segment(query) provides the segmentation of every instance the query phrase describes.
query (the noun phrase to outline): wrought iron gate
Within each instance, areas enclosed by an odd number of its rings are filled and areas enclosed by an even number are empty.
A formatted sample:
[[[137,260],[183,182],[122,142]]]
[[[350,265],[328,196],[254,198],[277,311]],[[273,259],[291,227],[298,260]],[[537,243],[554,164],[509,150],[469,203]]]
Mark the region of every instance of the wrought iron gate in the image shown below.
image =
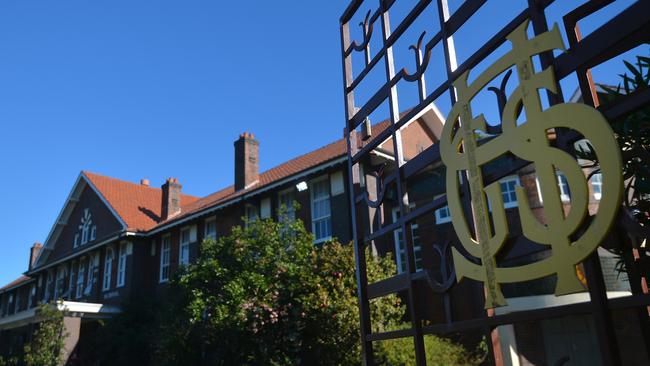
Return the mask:
[[[349,186],[361,320],[362,351],[365,364],[374,364],[373,343],[402,338],[412,339],[417,365],[425,365],[426,353],[423,337],[429,335],[447,335],[478,330],[486,336],[490,363],[503,364],[497,326],[584,314],[593,319],[600,358],[604,364],[621,364],[623,359],[612,316],[615,311],[634,311],[646,355],[650,354],[650,298],[646,284],[650,269],[641,244],[648,237],[648,229],[637,225],[624,212],[619,212],[607,239],[610,247],[615,246],[620,253],[629,277],[631,295],[609,299],[598,255],[592,252],[577,268],[578,276],[588,291],[588,300],[501,314],[492,308],[500,304],[489,274],[467,292],[477,296],[462,299],[452,293],[457,285],[451,252],[467,254],[456,234],[440,241],[432,248],[437,265],[431,260],[419,271],[423,249],[414,245],[414,224],[448,205],[447,195],[438,196],[414,206],[408,197],[415,178],[424,171],[443,167],[445,145],[437,142],[405,157],[408,142],[401,137],[408,124],[446,97],[451,109],[463,96],[459,87],[470,72],[484,71],[486,62],[495,65],[494,53],[512,43],[513,49],[529,41],[536,46],[557,31],[547,21],[547,11],[554,0],[501,1],[502,7],[522,3],[522,10],[458,65],[453,37],[467,23],[475,20],[487,0],[466,0],[455,9],[450,9],[449,0],[429,0],[411,1],[412,6],[395,19],[388,14],[400,0],[352,0],[340,19],[341,42],[348,151]],[[610,124],[650,104],[650,89],[636,91],[605,105],[599,105],[597,88],[590,76],[590,70],[627,51],[650,41],[650,1],[636,1],[582,38],[577,23],[611,4],[613,0],[580,1],[561,15],[568,43],[565,53],[544,48],[525,56],[533,59],[528,72],[534,76],[550,69],[552,83],[538,87],[545,90],[544,109],[566,102],[560,86],[565,78],[576,78],[583,103],[595,107]],[[366,269],[373,252],[381,252],[375,242],[396,237],[395,255],[399,256],[402,242],[405,268],[392,276],[369,283]],[[374,330],[370,302],[397,293],[406,304],[409,328]],[[477,175],[487,185],[531,166],[531,161],[508,155],[505,162]],[[549,131],[552,146],[575,156],[575,143],[585,136],[584,132],[560,126]],[[498,70],[495,75],[504,76],[500,85],[485,89],[496,93],[500,113],[508,109],[506,84],[514,68],[519,74],[520,81],[527,71],[517,63]],[[466,214],[479,211],[469,173],[459,178],[459,200]],[[393,48],[408,41],[415,56],[415,71],[397,70]],[[418,38],[412,38],[412,24],[426,15],[436,31],[432,34],[420,33]],[[478,138],[477,149],[503,133],[505,126],[485,125],[485,133]],[[405,85],[416,85],[417,100],[404,110],[399,91]],[[466,305],[461,302],[477,302],[484,311],[475,312],[476,317],[458,316],[458,308]],[[429,89],[425,75],[436,61],[444,65],[434,79],[440,80]],[[382,107],[387,110],[388,123],[372,125],[369,118]],[[480,260],[469,260],[466,265],[488,269],[485,256]],[[359,19],[361,36],[354,40],[351,23]],[[388,206],[394,206],[394,220],[387,219]],[[493,270],[503,268],[497,257]],[[368,5],[374,8],[361,14],[363,7]],[[358,106],[355,102],[355,91],[358,99],[364,99]],[[463,151],[469,153],[470,145],[463,145]],[[376,155],[385,156],[379,165]],[[461,126],[450,132],[460,134]],[[470,109],[465,117],[474,118]]]

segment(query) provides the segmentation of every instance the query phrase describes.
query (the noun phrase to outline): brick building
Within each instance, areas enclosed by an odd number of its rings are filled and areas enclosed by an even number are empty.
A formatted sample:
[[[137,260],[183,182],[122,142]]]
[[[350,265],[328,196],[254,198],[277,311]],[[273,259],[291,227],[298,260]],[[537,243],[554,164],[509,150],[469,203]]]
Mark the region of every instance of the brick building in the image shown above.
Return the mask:
[[[233,185],[203,197],[196,197],[185,193],[179,179],[169,177],[160,188],[152,187],[147,179],[133,183],[85,171],[81,172],[43,244],[36,243],[30,248],[28,268],[23,275],[0,289],[0,351],[6,352],[12,347],[20,347],[28,337],[37,318],[34,310],[38,303],[61,299],[70,316],[65,319],[69,336],[66,343],[66,357],[72,357],[78,350],[77,341],[92,332],[97,319],[106,318],[120,311],[120,304],[135,294],[163,296],[170,276],[180,266],[196,259],[200,241],[207,237],[227,235],[234,226],[245,224],[242,218],[277,218],[280,207],[298,203],[299,210],[290,209],[288,215],[301,219],[314,236],[316,245],[334,237],[345,244],[351,240],[348,193],[346,142],[342,139],[286,162],[264,172],[259,172],[260,150],[258,142],[252,134],[244,133],[234,143],[235,168]],[[411,122],[405,131],[412,146],[428,147],[436,141],[433,132],[443,121],[433,108]],[[384,122],[372,127],[375,132],[381,131],[388,123]],[[391,155],[388,148],[382,155]]]
[[[0,289],[0,352],[6,352],[13,347],[22,347],[37,320],[34,310],[37,303],[61,299],[69,314],[65,321],[69,336],[66,341],[66,358],[81,352],[78,340],[91,335],[98,319],[106,318],[120,311],[120,304],[135,295],[163,296],[170,276],[180,266],[191,262],[197,257],[200,240],[228,234],[234,226],[245,224],[242,218],[277,218],[280,207],[298,202],[300,209],[288,211],[288,215],[300,219],[314,235],[316,245],[334,237],[346,244],[351,238],[349,191],[346,141],[342,139],[293,159],[264,172],[259,172],[260,146],[252,134],[244,133],[234,143],[235,168],[233,185],[201,198],[186,194],[179,179],[169,178],[157,189],[146,179],[133,183],[85,171],[81,172],[43,244],[36,243],[30,249],[27,270],[22,276]],[[404,240],[411,240],[415,250],[417,274],[422,280],[418,308],[428,322],[435,323],[443,321],[441,313],[432,310],[443,308],[444,299],[430,290],[431,273],[440,272],[440,247],[455,240],[449,209],[443,207],[413,223],[407,236],[399,230],[392,231],[375,241],[371,249],[378,255],[393,254],[399,272],[406,270]],[[383,193],[380,178],[387,161],[393,159],[393,142],[389,139],[382,143],[364,163],[362,184],[372,200],[384,194],[384,203],[371,213],[371,221],[364,225],[371,232],[392,224],[399,213],[395,192],[388,186]],[[432,105],[402,128],[404,156],[406,160],[436,143],[445,118]],[[515,185],[523,186],[537,217],[543,222],[543,203],[537,189],[537,181],[532,168],[525,168],[500,181],[506,215],[510,228],[519,228]],[[543,279],[532,284],[503,286],[511,306],[499,311],[514,311],[529,308],[543,302],[555,301],[553,279]],[[430,166],[406,185],[412,210],[444,194],[444,166]],[[454,307],[450,310],[455,318],[472,318],[483,312],[482,301],[467,301],[483,295],[481,284],[464,281],[452,289]],[[510,232],[511,248],[502,260],[513,265],[547,255],[549,249],[528,242],[515,229]],[[520,348],[524,358],[536,357],[524,353],[539,339],[528,336],[540,330],[535,326],[502,329],[504,347]],[[598,174],[590,180],[590,208],[596,208],[600,195],[600,180]],[[562,200],[568,205],[570,194],[565,178],[558,171],[558,185]],[[379,135],[388,122],[382,122],[369,129],[373,136]],[[493,164],[509,164],[505,158]],[[363,145],[364,139],[359,137],[358,144]]]

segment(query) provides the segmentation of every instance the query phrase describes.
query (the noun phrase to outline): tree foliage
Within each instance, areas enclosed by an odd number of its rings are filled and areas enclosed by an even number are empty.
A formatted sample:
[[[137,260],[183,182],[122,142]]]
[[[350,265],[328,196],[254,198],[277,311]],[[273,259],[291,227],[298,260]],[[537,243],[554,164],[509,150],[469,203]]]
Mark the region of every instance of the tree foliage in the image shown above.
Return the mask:
[[[249,224],[247,228],[236,227],[231,234],[218,240],[206,240],[201,244],[199,259],[178,271],[171,282],[170,304],[161,329],[162,338],[157,356],[159,364],[262,365],[360,365],[359,311],[357,302],[354,259],[352,246],[333,242],[318,246],[313,245],[313,238],[300,221],[291,223],[259,220]],[[373,330],[389,330],[399,328],[404,322],[404,306],[398,296],[394,295],[372,302]],[[405,349],[380,346],[376,348],[376,360],[388,364],[410,364],[410,360],[402,360],[400,354],[411,350],[413,346],[411,341],[402,345]],[[368,274],[370,282],[387,277],[395,272],[394,260],[389,257],[368,260]],[[452,354],[466,353],[460,346],[436,338],[441,346],[435,353]]]
[[[40,304],[36,311],[38,317],[42,318],[33,334],[31,341],[24,346],[24,364],[28,366],[59,366],[63,361],[63,350],[65,343],[65,339],[68,335],[65,329],[64,321],[65,311],[60,311],[54,304]]]
[[[622,173],[624,184],[623,205],[624,211],[622,216],[624,226],[630,236],[642,239],[650,237],[650,106],[644,106],[610,123],[620,148],[623,162]],[[602,86],[605,92],[601,97],[601,105],[606,108],[631,94],[642,92],[650,87],[650,57],[637,56],[636,65],[624,60],[625,66],[628,72],[620,75],[622,83],[615,88]],[[588,143],[578,148],[576,155],[580,158],[589,162],[583,166],[594,169],[590,176],[600,172],[600,166],[597,151]],[[620,272],[628,272],[625,258],[625,250],[621,248],[612,248],[608,250],[617,256],[616,270]],[[636,248],[643,252],[648,251],[643,245]]]
[[[645,106],[615,121],[611,125],[622,153],[623,167],[622,175],[625,183],[624,206],[636,220],[640,226],[650,233],[650,106]],[[650,87],[650,57],[637,56],[636,64],[624,61],[628,72],[620,75],[622,83],[615,88],[602,86],[605,92],[601,97],[601,103],[606,109],[608,104],[616,102],[627,95],[640,92]],[[577,150],[577,157],[591,162],[585,166],[594,169],[592,174],[599,173],[599,161],[597,153],[589,143]]]

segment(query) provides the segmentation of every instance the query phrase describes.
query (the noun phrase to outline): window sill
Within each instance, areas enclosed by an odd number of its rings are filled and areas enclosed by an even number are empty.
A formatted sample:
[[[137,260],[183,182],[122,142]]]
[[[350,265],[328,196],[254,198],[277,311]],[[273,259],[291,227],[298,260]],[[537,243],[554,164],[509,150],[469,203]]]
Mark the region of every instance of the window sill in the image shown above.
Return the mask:
[[[320,244],[327,241],[331,240],[333,238],[330,236],[328,237],[323,238],[315,240],[314,240],[313,244]]]

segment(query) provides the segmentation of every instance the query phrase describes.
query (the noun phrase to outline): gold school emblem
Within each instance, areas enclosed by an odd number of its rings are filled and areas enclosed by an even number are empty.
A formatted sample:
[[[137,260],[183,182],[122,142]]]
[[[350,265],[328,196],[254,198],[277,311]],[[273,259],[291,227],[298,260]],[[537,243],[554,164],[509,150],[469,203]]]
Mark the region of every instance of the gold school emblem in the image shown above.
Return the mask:
[[[595,250],[608,231],[616,214],[622,195],[621,159],[619,149],[609,124],[598,111],[588,105],[569,103],[555,105],[543,111],[537,90],[545,89],[557,93],[554,71],[551,66],[536,74],[531,57],[546,51],[565,48],[556,24],[551,31],[527,39],[527,20],[507,37],[513,49],[499,59],[468,86],[468,70],[454,84],[458,99],[446,121],[440,141],[441,158],[446,166],[446,180],[448,204],[454,228],[463,246],[470,255],[480,260],[480,264],[470,261],[454,247],[453,256],[458,281],[465,277],[484,282],[486,286],[486,309],[507,305],[499,284],[526,281],[557,274],[556,296],[584,290],[576,275],[576,266]],[[498,267],[495,259],[507,238],[508,228],[499,181],[484,187],[481,167],[508,152],[534,164],[538,178],[547,224],[541,224],[532,213],[525,189],[516,187],[522,233],[529,239],[540,244],[550,246],[553,254],[546,259],[516,267]],[[600,160],[603,193],[598,212],[580,238],[573,237],[587,215],[588,193],[586,178],[577,161],[570,154],[549,145],[548,130],[553,128],[567,128],[579,132],[592,144]],[[484,115],[474,116],[470,106],[471,99],[495,78],[515,65],[520,83],[507,100],[502,113],[502,133],[493,139],[478,146],[475,130],[487,131]],[[459,174],[464,171],[470,188],[474,233],[470,229],[461,205]],[[571,193],[571,209],[565,216],[560,198],[556,170],[565,174]],[[518,124],[517,119],[523,108],[527,121]],[[489,198],[492,215],[487,212]]]

